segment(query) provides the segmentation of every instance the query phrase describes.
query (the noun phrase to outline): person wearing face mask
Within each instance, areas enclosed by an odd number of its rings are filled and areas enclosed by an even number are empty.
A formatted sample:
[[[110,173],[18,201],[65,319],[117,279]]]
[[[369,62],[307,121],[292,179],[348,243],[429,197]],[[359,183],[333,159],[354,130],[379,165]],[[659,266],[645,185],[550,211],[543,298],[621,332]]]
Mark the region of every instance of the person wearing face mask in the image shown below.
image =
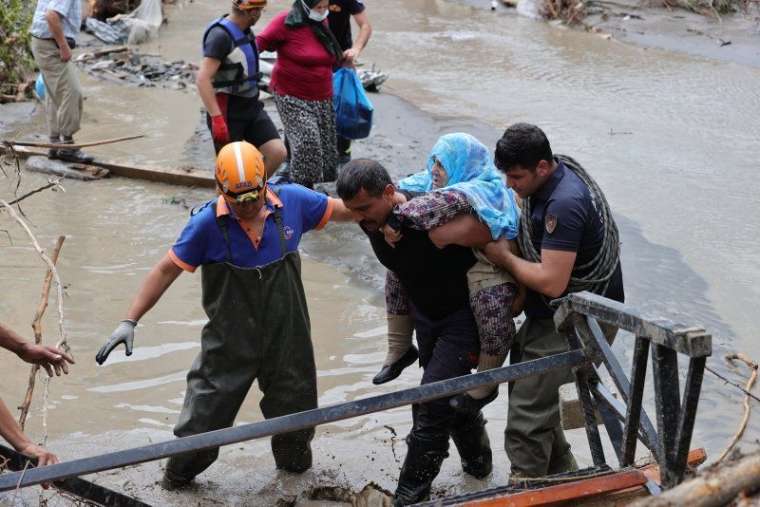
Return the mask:
[[[332,81],[333,68],[343,62],[343,50],[327,25],[329,0],[295,0],[290,10],[282,12],[275,16],[255,40],[260,51],[277,51],[277,59],[273,69],[270,86],[290,147],[289,177],[292,181],[311,188],[316,183],[335,180],[337,168],[336,136]]]
[[[215,175],[219,195],[192,212],[189,222],[174,245],[148,274],[123,320],[97,354],[96,361],[102,365],[114,349],[123,343],[128,356],[132,354],[135,327],[142,316],[151,309],[183,271],[194,272],[199,265],[202,271],[202,297],[204,309],[209,319],[201,334],[201,351],[188,373],[185,400],[174,433],[179,438],[231,426],[252,384],[256,379],[264,397],[259,404],[266,419],[317,408],[316,374],[308,312],[302,281],[298,247],[303,234],[311,230],[319,230],[329,221],[350,221],[351,215],[340,201],[296,185],[268,185],[261,153],[248,142],[233,142],[222,148],[218,154]],[[293,473],[301,473],[311,467],[313,427],[271,437],[271,446],[277,468]],[[176,489],[188,484],[216,460],[219,450],[215,448],[176,456],[169,459],[162,484],[166,489]]]
[[[257,147],[264,157],[267,175],[271,176],[286,157],[286,150],[273,123],[260,101],[258,85],[259,71],[258,53],[251,28],[259,20],[267,0],[233,0],[230,13],[215,20],[207,28],[203,37],[203,58],[200,64],[196,81],[198,92],[207,112],[207,124],[211,132],[216,153],[229,142],[245,140]]]

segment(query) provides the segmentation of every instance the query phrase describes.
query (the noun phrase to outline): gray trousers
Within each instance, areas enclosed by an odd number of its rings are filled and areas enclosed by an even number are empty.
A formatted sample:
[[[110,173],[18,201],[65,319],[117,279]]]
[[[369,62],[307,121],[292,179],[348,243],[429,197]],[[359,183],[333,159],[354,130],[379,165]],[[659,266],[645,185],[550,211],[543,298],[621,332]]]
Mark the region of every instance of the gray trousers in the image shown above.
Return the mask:
[[[558,388],[563,384],[575,381],[571,368],[564,368],[510,383],[507,424],[505,435],[505,449],[510,461],[512,474],[527,477],[537,477],[575,470],[577,466],[560,424]],[[541,319],[526,318],[516,336],[510,355],[512,364],[533,360],[567,351],[569,347],[565,337],[556,331],[553,318]],[[608,343],[612,344],[618,328],[601,323],[601,327]]]
[[[31,47],[34,58],[42,74],[46,89],[45,101],[48,131],[51,138],[62,136],[72,137],[79,130],[83,106],[83,95],[76,68],[72,61],[66,62],[61,61],[58,47],[53,40],[45,40],[31,37]]]

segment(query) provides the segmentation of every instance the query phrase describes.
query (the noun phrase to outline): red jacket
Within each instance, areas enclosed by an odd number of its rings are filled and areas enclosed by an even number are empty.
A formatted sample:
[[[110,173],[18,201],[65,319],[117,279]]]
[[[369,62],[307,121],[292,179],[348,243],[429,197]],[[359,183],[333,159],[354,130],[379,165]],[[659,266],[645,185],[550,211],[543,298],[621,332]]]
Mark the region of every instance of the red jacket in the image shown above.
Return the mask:
[[[287,95],[306,100],[332,100],[332,74],[336,60],[318,39],[309,26],[295,28],[285,27],[285,19],[289,11],[285,11],[276,15],[256,38],[256,43],[259,51],[276,51],[278,55],[272,74],[271,87],[277,95]]]

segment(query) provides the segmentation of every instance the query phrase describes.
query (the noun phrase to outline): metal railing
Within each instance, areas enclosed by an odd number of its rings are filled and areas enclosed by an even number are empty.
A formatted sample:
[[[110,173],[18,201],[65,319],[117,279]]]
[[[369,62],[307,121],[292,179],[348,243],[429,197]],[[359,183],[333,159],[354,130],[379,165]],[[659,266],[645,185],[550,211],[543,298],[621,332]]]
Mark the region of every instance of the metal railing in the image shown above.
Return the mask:
[[[562,299],[554,316],[556,328],[567,336],[571,349],[582,350],[591,363],[575,368],[576,387],[584,410],[585,425],[594,465],[603,465],[605,461],[594,410],[598,408],[621,466],[628,466],[634,463],[637,438],[641,440],[652,452],[660,467],[663,485],[671,488],[683,479],[696,416],[706,359],[712,352],[711,337],[703,328],[686,326],[662,319],[646,319],[630,307],[590,293],[583,292],[570,295]],[[631,332],[635,337],[634,351],[630,379],[625,373],[602,332],[599,322]],[[651,349],[657,431],[642,406],[648,358]],[[604,365],[623,401],[616,400],[598,379],[595,364]],[[688,367],[682,401],[679,387],[678,354],[688,357]]]
[[[243,425],[144,446],[17,472],[0,475],[0,492],[160,459],[191,451],[198,451],[311,427],[416,403],[447,397],[479,387],[509,382],[563,368],[573,368],[579,396],[584,408],[585,425],[594,466],[607,466],[594,411],[598,409],[622,467],[632,465],[638,438],[652,451],[661,468],[664,486],[673,486],[683,478],[692,434],[706,357],[711,354],[711,337],[700,328],[689,328],[661,320],[646,320],[630,307],[586,292],[570,295],[560,300],[554,319],[558,329],[567,336],[570,350],[564,353],[394,392]],[[627,377],[602,333],[599,322],[629,331],[636,336],[631,377]],[[657,419],[657,431],[642,407],[647,358],[651,345]],[[677,353],[690,357],[683,404],[680,400]],[[617,400],[599,380],[595,365],[605,365],[623,400]],[[650,484],[650,491],[657,492],[656,486]]]

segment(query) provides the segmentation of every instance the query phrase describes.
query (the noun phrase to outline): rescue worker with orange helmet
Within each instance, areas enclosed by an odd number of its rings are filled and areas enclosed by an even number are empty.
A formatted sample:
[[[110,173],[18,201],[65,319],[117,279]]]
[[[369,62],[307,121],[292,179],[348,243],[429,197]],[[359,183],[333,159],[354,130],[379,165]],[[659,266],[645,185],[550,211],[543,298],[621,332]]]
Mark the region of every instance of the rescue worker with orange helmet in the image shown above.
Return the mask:
[[[135,326],[141,317],[154,305],[182,271],[192,272],[201,265],[203,305],[209,320],[201,334],[201,351],[188,373],[185,400],[174,433],[179,437],[230,427],[254,380],[258,379],[263,396],[260,406],[265,419],[317,408],[316,370],[310,333],[310,322],[301,276],[301,266],[298,248],[301,236],[310,230],[320,229],[329,221],[350,221],[352,216],[341,201],[294,184],[268,186],[262,155],[252,144],[242,141],[225,145],[217,155],[216,176],[218,196],[194,211],[175,244],[145,278],[124,319],[97,354],[96,361],[102,365],[112,350],[123,342],[128,356],[132,353]],[[310,442],[314,433],[312,428],[272,437],[271,444],[277,468],[296,473],[306,471],[312,464]],[[185,485],[214,462],[218,455],[218,448],[169,458],[162,485],[171,489]]]

